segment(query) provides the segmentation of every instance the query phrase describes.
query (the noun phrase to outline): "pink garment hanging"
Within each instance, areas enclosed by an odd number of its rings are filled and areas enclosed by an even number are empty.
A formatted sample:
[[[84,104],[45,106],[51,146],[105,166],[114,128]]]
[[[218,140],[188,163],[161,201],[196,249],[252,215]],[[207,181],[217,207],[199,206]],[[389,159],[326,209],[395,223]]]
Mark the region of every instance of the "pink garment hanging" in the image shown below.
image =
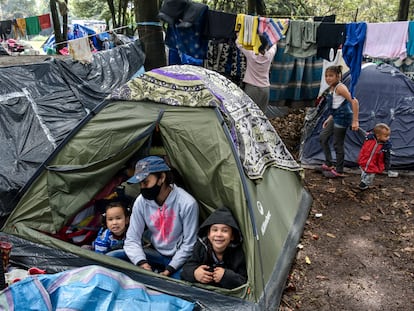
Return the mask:
[[[399,21],[401,22],[378,23],[367,23],[367,29],[365,42],[363,51],[363,55],[375,58],[396,58],[405,59],[407,56],[406,44],[408,39],[408,21]]]

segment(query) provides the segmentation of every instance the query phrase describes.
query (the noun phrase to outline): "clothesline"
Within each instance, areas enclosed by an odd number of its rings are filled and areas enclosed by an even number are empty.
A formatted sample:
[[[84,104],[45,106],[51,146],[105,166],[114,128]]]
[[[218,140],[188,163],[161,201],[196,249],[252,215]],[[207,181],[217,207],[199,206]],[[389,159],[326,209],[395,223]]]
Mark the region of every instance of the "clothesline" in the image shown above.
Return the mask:
[[[133,24],[131,24],[124,26],[119,27],[97,33],[89,35],[74,39],[68,40],[61,42],[52,44],[54,45],[52,46],[56,46],[60,44],[65,44],[69,42],[70,41],[74,41],[86,38],[93,37],[97,35],[99,35],[105,33],[109,33],[109,32],[118,30],[130,27],[131,26],[139,24],[137,23]]]

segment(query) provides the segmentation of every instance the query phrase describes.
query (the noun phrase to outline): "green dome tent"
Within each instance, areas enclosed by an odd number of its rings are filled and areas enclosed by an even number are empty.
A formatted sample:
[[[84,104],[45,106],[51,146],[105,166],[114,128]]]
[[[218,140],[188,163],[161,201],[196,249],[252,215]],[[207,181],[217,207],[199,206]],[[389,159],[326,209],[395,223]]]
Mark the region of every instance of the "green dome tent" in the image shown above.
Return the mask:
[[[290,154],[266,117],[242,90],[221,75],[199,67],[185,65],[165,67],[151,71],[125,84],[113,92],[108,100],[78,126],[46,161],[8,218],[2,230],[9,234],[14,246],[14,260],[28,266],[32,265],[54,272],[90,264],[99,264],[123,272],[151,288],[195,302],[199,309],[218,310],[275,310],[279,304],[285,284],[309,211],[312,199],[303,186],[301,176],[302,170]],[[131,160],[148,155],[154,147],[155,137],[160,139],[160,147],[182,178],[184,186],[199,202],[201,218],[205,218],[216,208],[224,205],[230,208],[238,221],[243,235],[249,281],[241,287],[231,290],[170,279],[141,269],[129,263],[84,249],[53,236],[71,219]]]

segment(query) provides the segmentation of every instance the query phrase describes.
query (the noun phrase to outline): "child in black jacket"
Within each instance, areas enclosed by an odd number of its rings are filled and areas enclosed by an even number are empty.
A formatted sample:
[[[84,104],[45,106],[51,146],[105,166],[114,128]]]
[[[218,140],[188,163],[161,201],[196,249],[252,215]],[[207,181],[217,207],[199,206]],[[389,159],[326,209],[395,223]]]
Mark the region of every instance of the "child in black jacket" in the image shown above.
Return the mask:
[[[194,247],[192,255],[183,266],[183,270],[181,274],[182,279],[192,282],[197,282],[230,289],[238,287],[247,282],[247,273],[244,253],[241,246],[242,236],[239,228],[229,209],[225,207],[221,207],[208,217],[200,227],[198,240]]]

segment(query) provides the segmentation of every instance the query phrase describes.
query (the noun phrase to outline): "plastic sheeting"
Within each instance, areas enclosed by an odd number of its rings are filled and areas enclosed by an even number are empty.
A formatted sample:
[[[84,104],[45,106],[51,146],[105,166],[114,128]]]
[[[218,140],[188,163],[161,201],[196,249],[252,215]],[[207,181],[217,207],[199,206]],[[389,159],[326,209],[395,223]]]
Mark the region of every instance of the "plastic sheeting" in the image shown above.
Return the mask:
[[[355,91],[355,97],[360,101],[359,122],[361,130],[355,132],[348,129],[345,144],[345,159],[347,167],[357,167],[357,158],[365,136],[365,132],[372,130],[377,123],[383,122],[391,126],[391,141],[393,145],[391,159],[391,168],[410,170],[414,169],[414,82],[405,75],[391,65],[370,63],[363,66]],[[319,141],[319,134],[321,130],[323,121],[327,118],[327,109],[326,105],[321,104],[314,109],[308,111],[301,140],[301,150],[300,159],[303,164],[316,165],[320,164],[325,160]],[[349,86],[350,80],[350,75],[346,75],[343,80],[345,84]],[[335,159],[335,153],[332,148],[332,154]]]
[[[124,274],[105,268],[97,266],[88,266],[51,275],[42,275],[30,276],[6,288],[0,295],[0,310],[104,310],[152,310],[189,311],[194,309],[194,304],[182,299],[148,289],[142,284],[133,280]]]
[[[150,288],[192,302],[197,306],[195,310],[224,311],[233,311],[236,307],[238,311],[246,311],[261,310],[260,308],[256,308],[255,304],[246,300],[228,295],[224,295],[211,291],[171,281],[127,269],[116,268],[116,270],[121,272],[133,279],[141,283],[145,284]],[[36,243],[11,235],[4,234],[13,245],[10,260],[12,265],[26,268],[35,267],[45,270],[48,274],[57,273],[86,266],[96,265],[97,261],[89,259],[55,248]],[[99,265],[113,269],[115,267],[103,264]],[[84,310],[96,310],[93,308],[81,309]],[[169,310],[153,308],[152,310]],[[25,309],[14,309],[17,310],[27,310]]]
[[[52,58],[42,63],[29,65],[5,67],[0,68],[0,143],[2,147],[0,151],[0,217],[7,216],[13,209],[21,193],[22,189],[40,166],[74,128],[96,108],[105,98],[113,90],[126,82],[142,67],[145,58],[139,40],[129,44],[95,54],[91,64],[83,64],[70,59],[65,60]]]

